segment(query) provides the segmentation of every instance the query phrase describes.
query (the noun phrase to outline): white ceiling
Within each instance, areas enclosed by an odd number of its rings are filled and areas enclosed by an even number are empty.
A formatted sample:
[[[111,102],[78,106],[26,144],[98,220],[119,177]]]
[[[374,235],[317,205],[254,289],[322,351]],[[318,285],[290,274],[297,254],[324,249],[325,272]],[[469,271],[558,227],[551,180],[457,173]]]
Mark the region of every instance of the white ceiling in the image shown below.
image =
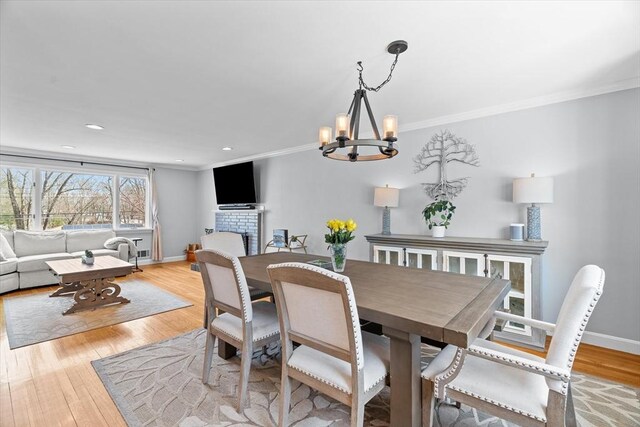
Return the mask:
[[[409,41],[409,50],[401,56],[391,83],[378,93],[369,96],[378,121],[385,114],[398,114],[401,131],[472,111],[498,111],[500,106],[528,105],[525,100],[557,100],[637,86],[640,74],[640,2],[432,2],[338,2],[68,1],[2,1],[0,17],[0,142],[4,151],[34,150],[176,166],[175,159],[184,159],[183,166],[196,167],[314,143],[319,125],[333,125],[334,114],[345,111],[357,85],[356,60],[364,61],[366,82],[374,86],[385,78],[393,57],[385,52],[386,45],[397,38]],[[86,130],[85,122],[104,125],[104,131]],[[66,144],[78,147],[71,151],[60,147]],[[226,145],[235,147],[231,152],[220,151]]]

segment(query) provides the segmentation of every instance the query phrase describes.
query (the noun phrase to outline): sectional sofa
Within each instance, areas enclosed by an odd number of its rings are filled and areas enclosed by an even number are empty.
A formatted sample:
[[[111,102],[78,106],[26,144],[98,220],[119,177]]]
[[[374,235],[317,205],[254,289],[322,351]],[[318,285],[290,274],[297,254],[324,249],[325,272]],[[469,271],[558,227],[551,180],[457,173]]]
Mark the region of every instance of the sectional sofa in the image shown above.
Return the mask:
[[[49,270],[46,261],[76,258],[80,258],[87,249],[92,250],[95,256],[101,256],[110,255],[128,262],[129,256],[129,246],[125,243],[120,244],[117,250],[104,249],[104,244],[107,240],[116,237],[115,231],[111,230],[55,231],[42,232],[24,231],[20,230],[12,231],[0,230],[16,256],[8,258],[4,261],[0,261],[0,294],[14,290],[59,283],[57,279]]]

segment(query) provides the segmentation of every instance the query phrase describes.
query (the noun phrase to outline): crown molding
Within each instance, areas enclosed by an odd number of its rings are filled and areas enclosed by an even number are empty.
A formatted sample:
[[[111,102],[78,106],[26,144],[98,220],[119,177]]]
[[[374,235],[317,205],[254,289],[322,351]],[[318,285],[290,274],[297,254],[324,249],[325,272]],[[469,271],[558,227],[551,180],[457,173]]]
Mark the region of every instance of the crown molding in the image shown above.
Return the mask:
[[[640,76],[595,88],[572,90],[498,105],[455,114],[447,115],[416,122],[402,124],[402,133],[464,121],[471,120],[544,106],[626,90],[640,87]],[[289,148],[252,155],[221,162],[214,163],[198,168],[200,170],[207,170],[213,168],[238,163],[292,154],[319,148],[317,143],[310,143]],[[362,134],[366,138],[372,135]]]

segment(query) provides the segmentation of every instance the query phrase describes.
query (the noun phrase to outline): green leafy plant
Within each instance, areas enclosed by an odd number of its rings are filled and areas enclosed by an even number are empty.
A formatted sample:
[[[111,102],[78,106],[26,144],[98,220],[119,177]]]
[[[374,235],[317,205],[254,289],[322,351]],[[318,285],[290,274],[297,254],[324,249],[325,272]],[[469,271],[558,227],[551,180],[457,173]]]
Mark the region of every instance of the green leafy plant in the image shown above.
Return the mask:
[[[425,207],[422,213],[429,229],[432,229],[433,226],[444,226],[446,229],[450,224],[451,219],[455,211],[456,207],[448,200],[444,199],[439,201],[437,196],[436,200]]]
[[[88,258],[93,258],[94,256],[93,252],[90,250],[85,250],[85,257]]]

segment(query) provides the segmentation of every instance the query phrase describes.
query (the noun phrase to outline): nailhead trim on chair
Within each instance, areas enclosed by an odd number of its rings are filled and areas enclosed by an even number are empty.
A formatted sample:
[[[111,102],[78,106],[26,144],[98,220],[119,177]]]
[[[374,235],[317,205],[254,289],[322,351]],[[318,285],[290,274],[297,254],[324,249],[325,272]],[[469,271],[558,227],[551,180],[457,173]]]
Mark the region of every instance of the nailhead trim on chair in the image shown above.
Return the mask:
[[[492,404],[499,407],[506,409],[512,412],[515,412],[533,419],[537,420],[541,422],[546,423],[546,418],[539,417],[535,415],[525,411],[520,410],[491,399],[479,395],[459,388],[454,386],[447,386],[451,389],[461,393]]]
[[[357,317],[357,308],[355,305],[355,298],[349,278],[343,275],[318,267],[303,263],[292,262],[290,263],[283,263],[268,267],[268,269],[275,268],[286,267],[299,268],[315,272],[321,274],[344,284],[348,297],[348,302],[352,320]],[[356,322],[353,326],[356,351],[357,366],[358,370],[362,369],[364,365],[363,352],[357,331],[360,330],[360,325]]]
[[[219,331],[241,342],[243,341],[243,338],[239,337],[234,334],[230,333],[230,332],[214,326],[212,323],[211,328],[217,331]],[[253,342],[256,342],[269,337],[279,334],[279,330],[274,331],[274,332],[267,334],[263,336],[253,338]]]
[[[325,379],[311,373],[292,365],[288,364],[289,368],[294,369],[319,381],[330,386],[339,390],[347,394],[352,394],[349,391]]]
[[[448,370],[434,377],[434,394],[436,398],[444,398],[446,395],[446,390],[444,390],[444,386],[450,381],[446,381],[455,373],[457,373],[458,367],[462,359],[463,349],[457,348],[455,357],[452,364]],[[441,381],[444,381],[443,390],[442,396],[439,396],[440,384]]]
[[[604,271],[600,268],[600,278],[597,289],[591,303],[584,316],[579,330],[574,339],[574,343],[569,355],[569,359],[566,367],[571,371],[579,345],[589,319],[603,291],[604,275]],[[561,394],[566,395],[568,391],[569,383],[564,381],[563,380]]]
[[[339,390],[347,394],[351,394],[351,392],[339,386],[332,382],[328,381],[325,379],[311,373],[298,367],[288,364],[289,367],[298,371],[321,382]],[[386,374],[374,382],[369,387],[365,389],[365,393],[369,391],[386,378]]]
[[[238,258],[227,253],[213,249],[207,249],[210,251],[215,253],[232,262],[233,266],[234,273],[239,284],[240,296],[240,301],[242,305],[242,314],[245,322],[248,322],[252,320],[252,309],[251,312],[251,316],[249,316],[248,304],[250,307],[251,303],[250,295],[244,274],[239,273],[243,271],[240,263]]]

